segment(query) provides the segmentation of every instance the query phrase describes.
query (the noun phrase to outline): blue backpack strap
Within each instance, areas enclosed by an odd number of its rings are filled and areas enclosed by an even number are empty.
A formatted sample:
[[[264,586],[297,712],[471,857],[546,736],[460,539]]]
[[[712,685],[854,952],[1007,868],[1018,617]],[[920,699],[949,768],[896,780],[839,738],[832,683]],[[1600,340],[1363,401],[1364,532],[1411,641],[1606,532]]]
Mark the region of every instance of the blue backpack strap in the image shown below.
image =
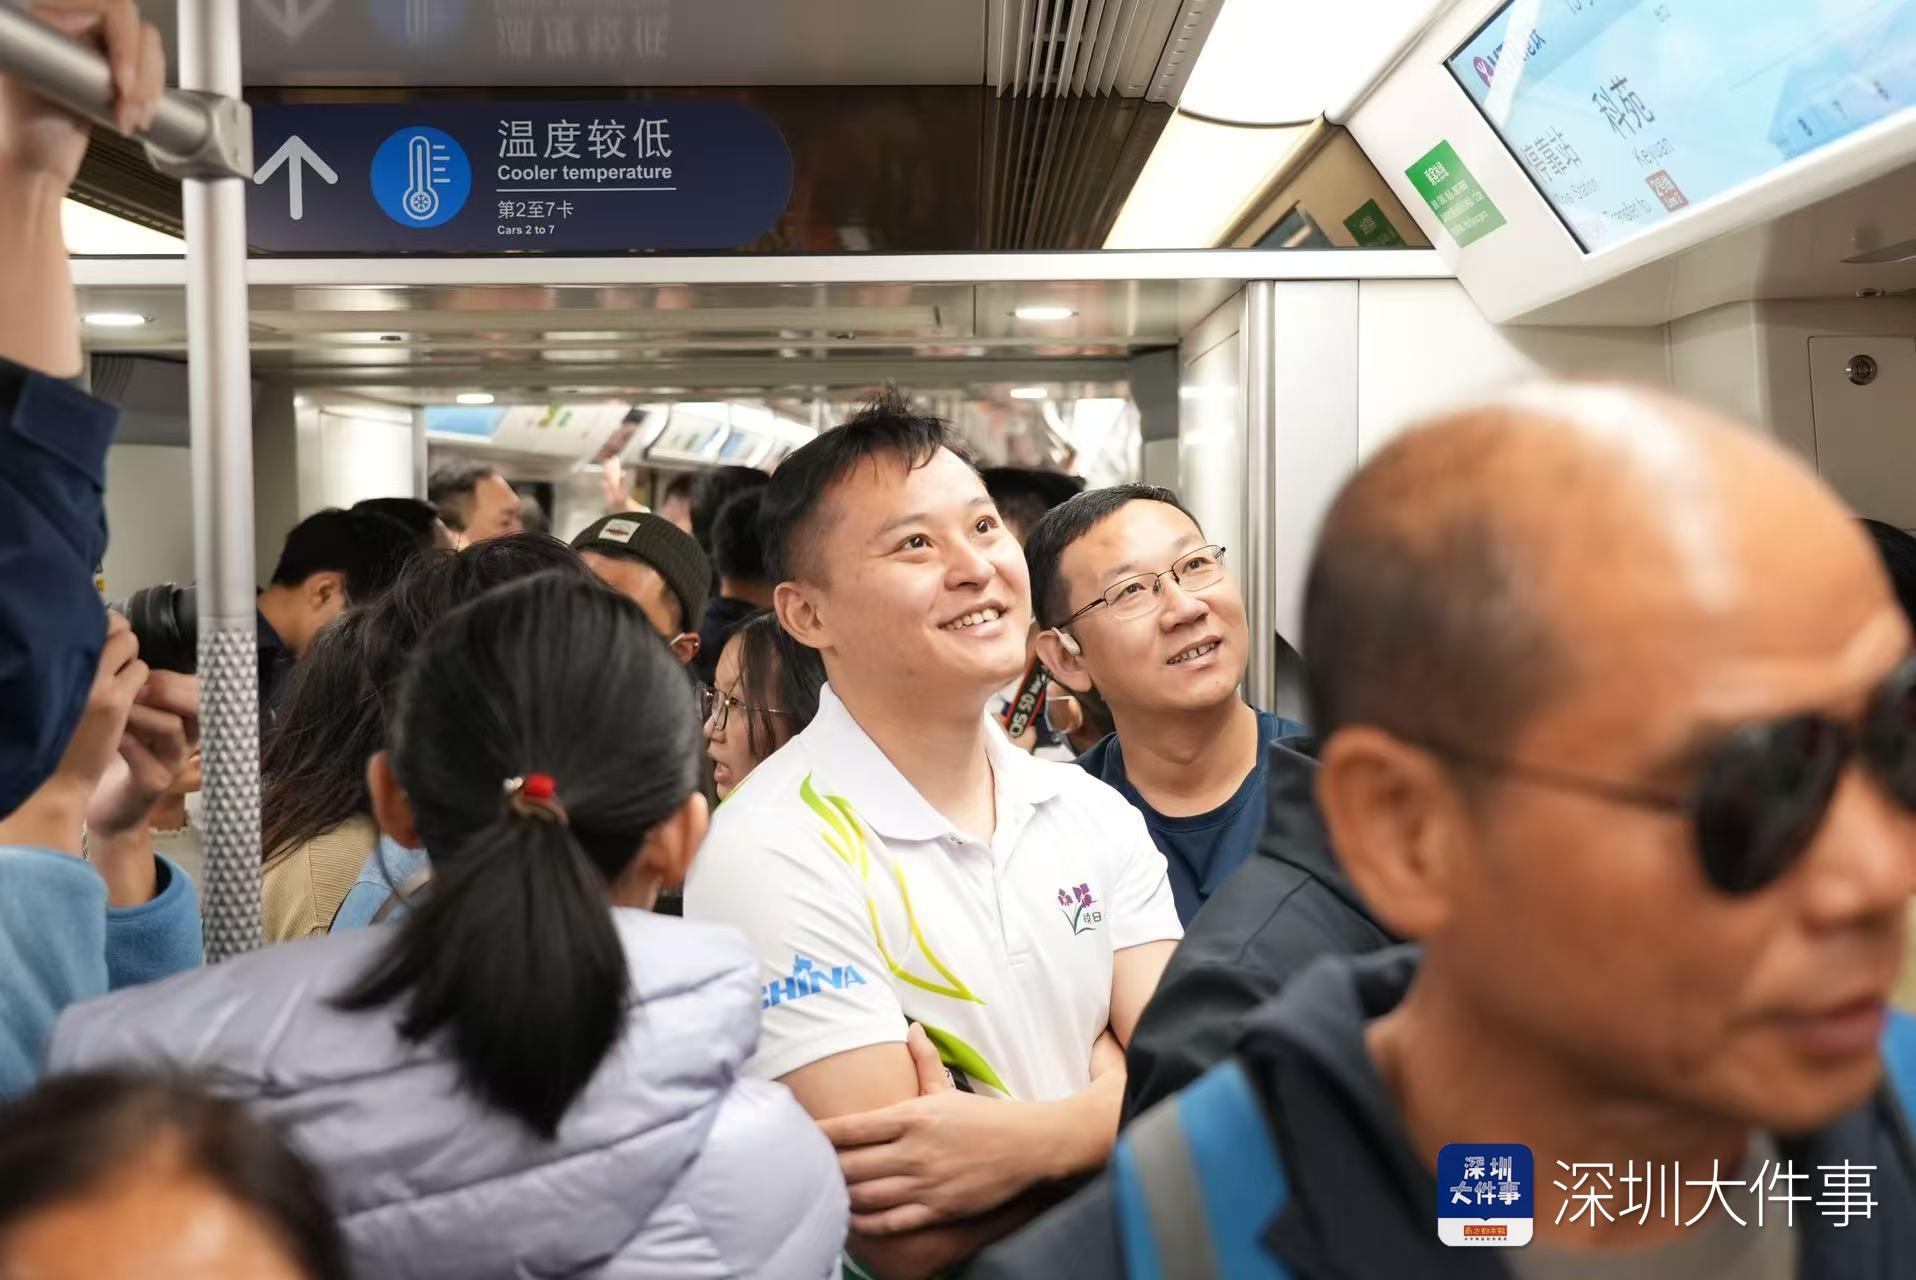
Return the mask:
[[[1916,1017],[1900,1010],[1892,1009],[1881,1043],[1881,1054],[1884,1066],[1885,1085],[1901,1111],[1906,1129],[1916,1136]]]
[[[1291,1280],[1290,1270],[1262,1244],[1263,1230],[1288,1199],[1288,1182],[1266,1116],[1239,1063],[1229,1059],[1134,1122],[1117,1144],[1111,1173],[1128,1280]]]

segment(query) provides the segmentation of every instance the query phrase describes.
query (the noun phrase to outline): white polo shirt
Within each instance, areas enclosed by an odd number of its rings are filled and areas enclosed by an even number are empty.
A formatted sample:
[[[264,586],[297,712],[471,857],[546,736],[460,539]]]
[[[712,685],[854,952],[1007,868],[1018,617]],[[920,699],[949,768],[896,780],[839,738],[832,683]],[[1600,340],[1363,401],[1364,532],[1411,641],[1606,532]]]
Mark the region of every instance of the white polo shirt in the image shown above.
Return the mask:
[[[685,916],[739,927],[756,947],[762,964],[762,1038],[747,1073],[775,1079],[822,1058],[864,1046],[904,1041],[908,1020],[917,1021],[977,1092],[1027,1100],[1061,1099],[1088,1085],[1091,1047],[1108,1023],[1115,951],[1181,935],[1164,863],[1138,812],[1109,787],[1074,765],[1034,760],[993,730],[985,735],[995,780],[997,827],[990,847],[960,833],[907,782],[826,685],[814,723],[752,772],[719,809],[685,886]]]

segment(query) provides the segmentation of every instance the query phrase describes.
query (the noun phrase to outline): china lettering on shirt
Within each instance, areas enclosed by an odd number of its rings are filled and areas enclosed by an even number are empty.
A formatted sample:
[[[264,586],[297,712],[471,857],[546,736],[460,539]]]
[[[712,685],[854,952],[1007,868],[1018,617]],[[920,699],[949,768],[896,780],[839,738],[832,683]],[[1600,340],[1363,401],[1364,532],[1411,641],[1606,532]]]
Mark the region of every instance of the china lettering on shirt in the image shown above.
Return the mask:
[[[790,1003],[828,989],[839,990],[866,984],[866,980],[855,965],[837,965],[827,968],[802,955],[795,955],[791,975],[774,980],[762,987],[761,1010],[785,1003]]]

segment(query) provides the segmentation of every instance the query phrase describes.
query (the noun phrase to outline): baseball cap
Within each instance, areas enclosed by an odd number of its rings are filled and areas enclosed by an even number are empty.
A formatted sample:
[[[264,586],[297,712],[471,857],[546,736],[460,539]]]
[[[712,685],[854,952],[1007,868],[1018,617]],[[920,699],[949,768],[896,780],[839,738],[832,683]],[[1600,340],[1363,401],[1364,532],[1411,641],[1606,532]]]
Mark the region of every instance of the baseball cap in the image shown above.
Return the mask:
[[[575,550],[632,558],[647,564],[659,573],[682,605],[686,630],[696,632],[703,617],[712,578],[709,560],[693,537],[668,520],[648,511],[605,516],[587,527],[570,543]]]

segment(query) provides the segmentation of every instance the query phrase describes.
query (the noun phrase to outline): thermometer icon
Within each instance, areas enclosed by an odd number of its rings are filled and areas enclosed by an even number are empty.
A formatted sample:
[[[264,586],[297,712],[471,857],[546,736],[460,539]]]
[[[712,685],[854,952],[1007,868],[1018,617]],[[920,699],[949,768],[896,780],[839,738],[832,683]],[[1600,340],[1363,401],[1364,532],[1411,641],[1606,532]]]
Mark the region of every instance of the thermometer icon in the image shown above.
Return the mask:
[[[433,181],[432,146],[429,138],[423,134],[415,134],[407,143],[408,171],[408,185],[402,199],[405,214],[418,221],[427,221],[438,213],[440,206],[440,198]]]

